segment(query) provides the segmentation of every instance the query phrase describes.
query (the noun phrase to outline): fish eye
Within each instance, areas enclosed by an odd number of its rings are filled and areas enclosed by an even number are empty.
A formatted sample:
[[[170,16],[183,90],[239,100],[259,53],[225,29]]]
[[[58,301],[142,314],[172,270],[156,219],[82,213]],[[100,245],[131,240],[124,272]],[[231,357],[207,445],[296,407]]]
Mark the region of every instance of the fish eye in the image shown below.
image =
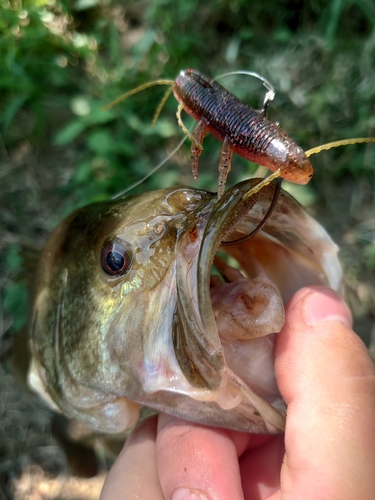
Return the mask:
[[[132,261],[131,254],[119,241],[113,240],[115,241],[108,242],[103,245],[101,252],[101,264],[102,268],[108,275],[113,276],[121,276],[127,273],[131,267]]]

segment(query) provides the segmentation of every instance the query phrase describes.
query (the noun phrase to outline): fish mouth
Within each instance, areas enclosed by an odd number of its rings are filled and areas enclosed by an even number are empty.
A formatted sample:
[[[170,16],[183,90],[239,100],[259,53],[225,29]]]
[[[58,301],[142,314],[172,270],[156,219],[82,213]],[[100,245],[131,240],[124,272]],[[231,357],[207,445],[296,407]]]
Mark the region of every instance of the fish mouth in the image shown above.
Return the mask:
[[[259,179],[250,179],[230,188],[213,207],[209,215],[203,214],[193,231],[196,242],[181,237],[179,253],[182,257],[177,262],[177,283],[178,305],[173,339],[176,357],[182,371],[192,387],[189,396],[207,401],[214,401],[223,409],[243,413],[252,408],[251,414],[246,417],[253,420],[258,416],[257,427],[262,432],[281,432],[285,425],[285,405],[278,389],[274,369],[274,345],[276,336],[284,324],[285,315],[284,306],[297,289],[310,285],[327,285],[340,290],[342,273],[337,257],[337,248],[322,227],[305,212],[298,202],[283,191],[275,210],[264,229],[246,242],[225,247],[220,244],[228,239],[234,240],[250,233],[262,220],[274,196],[275,187]],[[223,252],[224,258],[218,257],[217,252]],[[213,271],[221,276],[212,276]]]
[[[268,200],[272,201],[274,186],[266,186],[267,181],[253,179],[239,184],[229,189],[213,207],[208,217],[203,216],[189,236],[193,233],[197,239],[189,245],[181,243],[181,255],[185,255],[185,259],[180,259],[177,268],[178,316],[174,331],[174,346],[177,359],[184,375],[195,389],[188,394],[197,399],[214,400],[223,409],[232,410],[243,403],[253,406],[253,413],[265,421],[269,432],[283,431],[285,421],[285,406],[278,390],[273,366],[274,335],[284,324],[284,305],[279,291],[258,264],[257,271],[243,268],[234,255],[238,252],[246,258],[246,245],[236,245],[222,248],[220,244],[235,232],[243,236],[243,231],[249,230],[249,223],[239,229],[240,224],[255,204],[260,201],[265,208]],[[223,249],[231,264],[216,255],[219,249]],[[222,276],[212,277],[213,269]],[[188,253],[191,259],[186,259]]]

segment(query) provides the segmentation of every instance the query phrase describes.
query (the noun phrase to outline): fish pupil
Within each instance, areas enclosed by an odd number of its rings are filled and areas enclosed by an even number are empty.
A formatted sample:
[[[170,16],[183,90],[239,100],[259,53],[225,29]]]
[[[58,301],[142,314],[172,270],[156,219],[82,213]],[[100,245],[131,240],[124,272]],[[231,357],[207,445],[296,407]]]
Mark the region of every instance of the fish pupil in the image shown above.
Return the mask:
[[[110,251],[107,256],[107,259],[106,259],[108,266],[112,271],[116,272],[121,271],[124,265],[124,257],[117,252],[113,251]]]

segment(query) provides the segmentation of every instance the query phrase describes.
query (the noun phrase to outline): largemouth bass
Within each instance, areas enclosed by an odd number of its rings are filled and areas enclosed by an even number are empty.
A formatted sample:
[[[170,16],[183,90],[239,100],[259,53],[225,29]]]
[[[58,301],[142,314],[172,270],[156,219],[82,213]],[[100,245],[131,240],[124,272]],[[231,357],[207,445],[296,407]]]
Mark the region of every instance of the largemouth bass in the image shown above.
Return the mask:
[[[121,432],[138,421],[141,405],[205,424],[258,433],[275,433],[283,431],[285,423],[285,405],[277,388],[273,362],[274,339],[284,322],[284,305],[297,290],[306,285],[324,284],[340,291],[342,284],[342,271],[337,256],[337,248],[323,228],[287,193],[282,191],[275,209],[265,228],[246,242],[231,246],[220,246],[223,240],[238,238],[250,232],[263,218],[273,198],[275,186],[269,185],[257,191],[260,179],[253,179],[231,187],[218,202],[215,193],[184,187],[176,187],[95,204],[78,210],[61,223],[50,237],[42,254],[37,271],[31,310],[30,333],[33,360],[29,376],[30,384],[51,404],[95,429],[105,432]]]

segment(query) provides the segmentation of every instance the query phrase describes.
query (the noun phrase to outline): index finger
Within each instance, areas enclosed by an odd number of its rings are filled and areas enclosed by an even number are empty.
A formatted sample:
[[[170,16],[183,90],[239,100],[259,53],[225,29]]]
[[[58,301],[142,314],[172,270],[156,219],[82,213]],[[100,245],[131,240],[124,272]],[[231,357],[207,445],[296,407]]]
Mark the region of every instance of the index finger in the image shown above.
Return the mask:
[[[247,449],[256,448],[274,439],[274,436],[249,434],[218,428],[213,428],[175,418],[169,415],[160,414],[156,447],[159,476],[161,485],[166,499],[181,500],[189,498],[197,500],[209,499],[222,500],[243,500],[242,480],[238,457]]]

